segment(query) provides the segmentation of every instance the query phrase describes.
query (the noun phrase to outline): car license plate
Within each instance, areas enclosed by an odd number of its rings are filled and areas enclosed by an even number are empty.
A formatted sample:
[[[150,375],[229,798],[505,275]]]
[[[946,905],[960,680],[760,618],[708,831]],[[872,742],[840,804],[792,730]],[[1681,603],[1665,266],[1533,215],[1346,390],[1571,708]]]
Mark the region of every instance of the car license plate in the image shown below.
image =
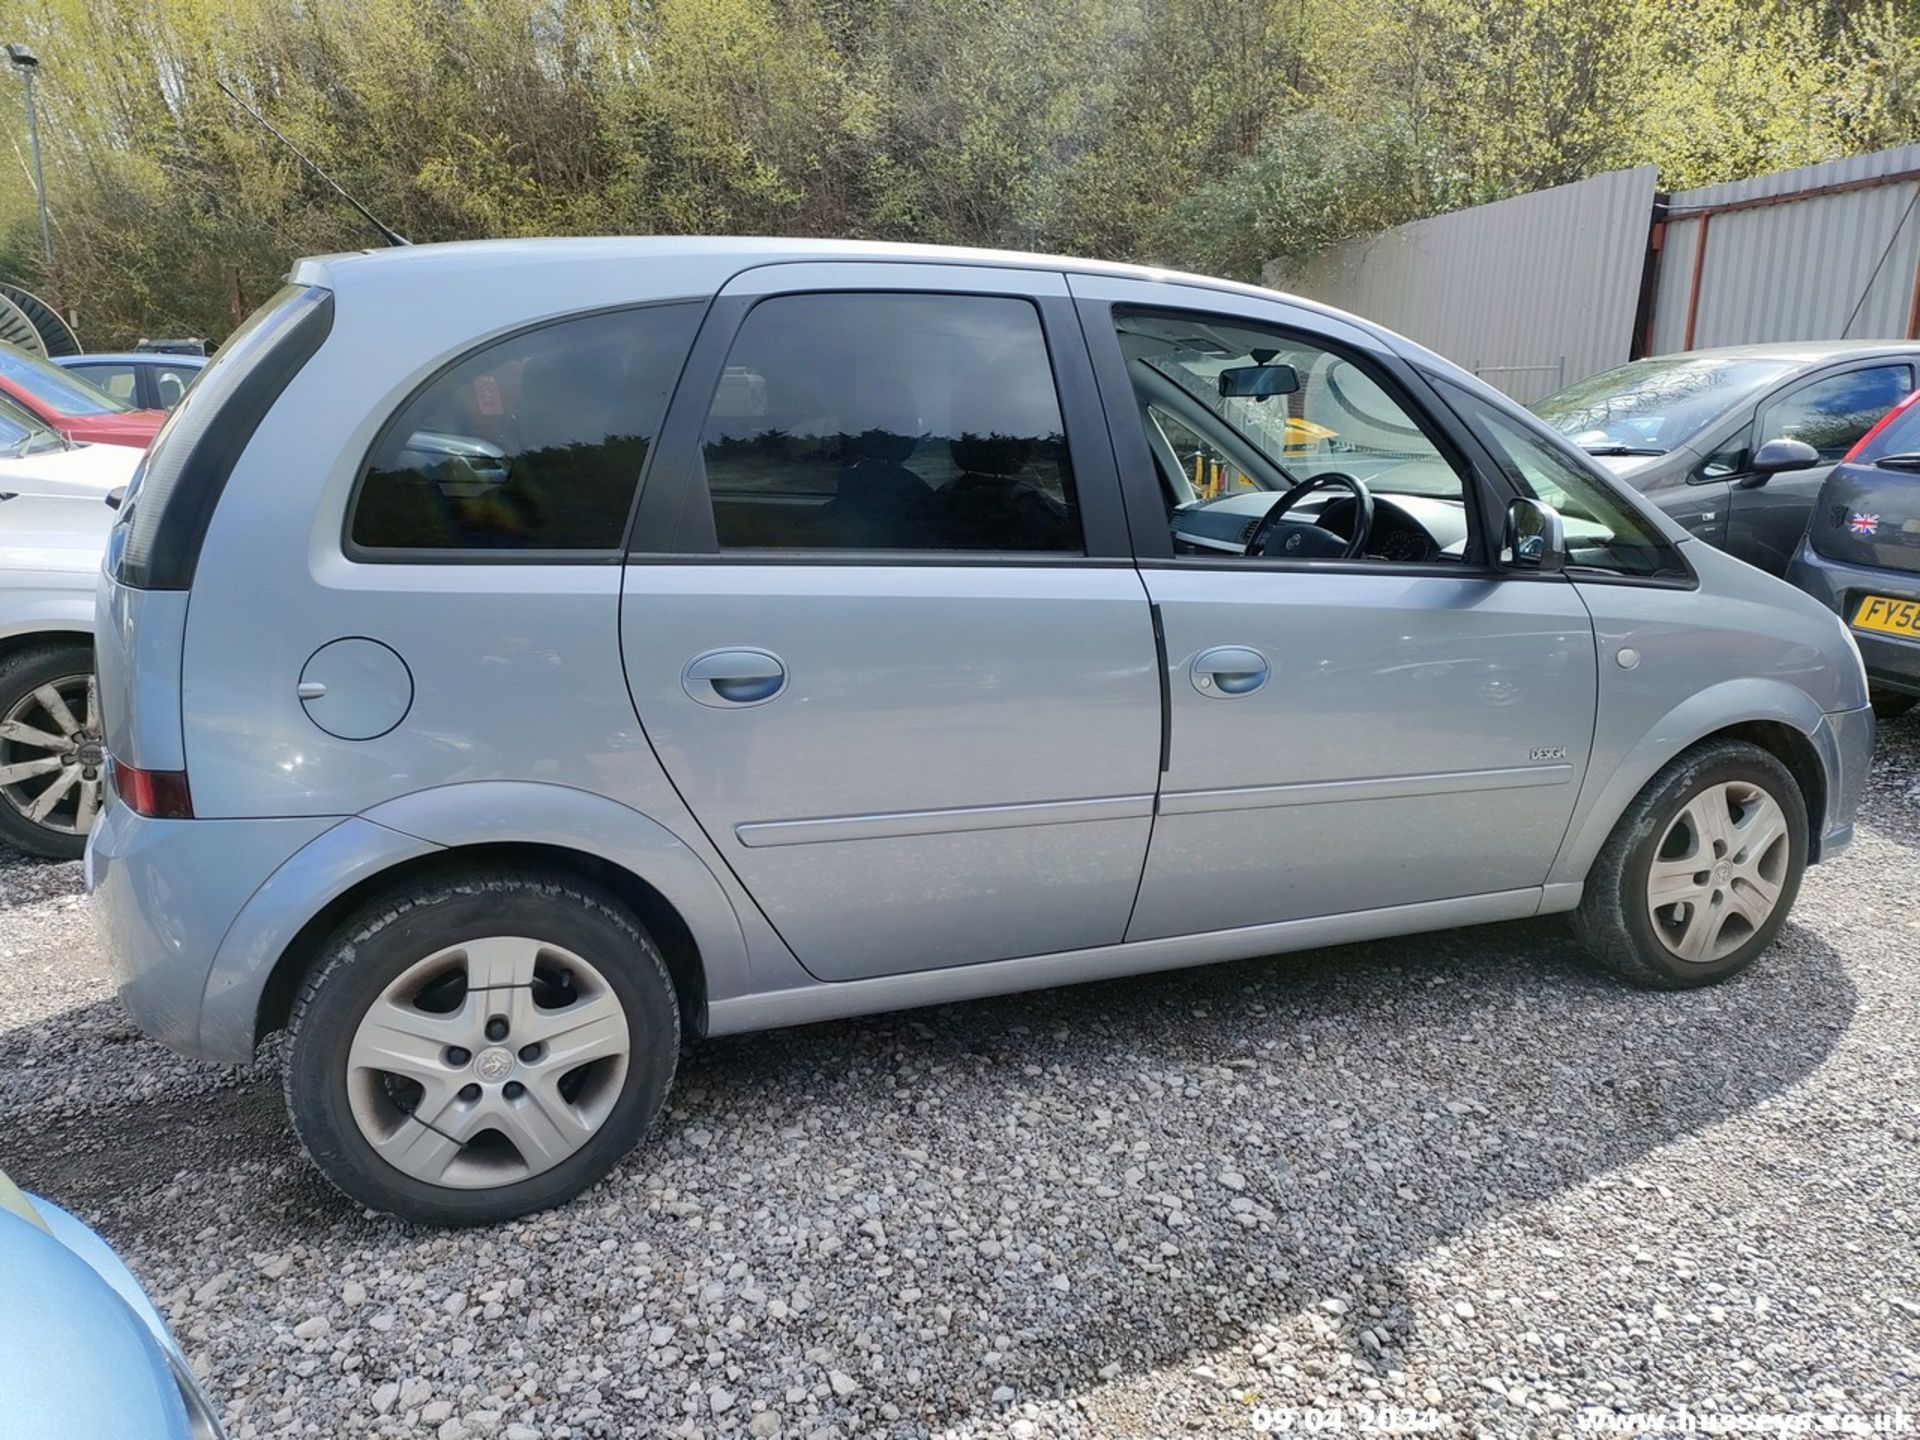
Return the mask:
[[[1899,599],[1869,594],[1862,599],[1856,610],[1852,623],[1854,628],[1916,639],[1920,639],[1920,601]]]

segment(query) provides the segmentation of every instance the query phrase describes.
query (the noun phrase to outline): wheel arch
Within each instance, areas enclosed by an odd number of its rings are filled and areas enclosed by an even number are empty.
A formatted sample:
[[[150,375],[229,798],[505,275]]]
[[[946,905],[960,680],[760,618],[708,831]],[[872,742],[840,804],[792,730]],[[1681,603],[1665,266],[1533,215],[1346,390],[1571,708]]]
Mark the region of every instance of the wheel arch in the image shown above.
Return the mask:
[[[92,645],[92,628],[76,621],[56,619],[51,621],[31,621],[0,628],[0,661],[4,661],[19,653],[45,646],[71,643]]]
[[[242,1062],[265,1035],[284,1025],[299,984],[327,939],[353,910],[386,891],[475,866],[508,866],[582,880],[600,886],[628,905],[662,950],[687,1024],[695,1034],[704,1031],[707,994],[715,974],[740,979],[748,968],[746,942],[731,902],[703,859],[655,820],[617,802],[568,787],[526,782],[478,782],[441,787],[391,801],[333,826],[278,867],[241,910],[218,947],[202,995],[199,1048],[203,1054]]]
[[[1615,760],[1607,774],[1590,777],[1549,878],[1549,884],[1580,884],[1622,815],[1651,780],[1678,755],[1708,740],[1737,739],[1751,743],[1780,759],[1797,781],[1806,803],[1809,826],[1809,861],[1818,861],[1830,792],[1837,778],[1837,757],[1827,754],[1818,737],[1824,734],[1824,714],[1806,693],[1784,683],[1761,677],[1727,681],[1695,693],[1669,710]]]
[[[286,1027],[301,984],[321,957],[326,941],[354,911],[387,895],[479,869],[513,870],[558,880],[582,881],[613,896],[631,909],[661,952],[674,986],[684,1033],[693,1038],[705,1031],[706,979],[699,944],[672,901],[640,875],[597,854],[548,843],[488,842],[432,849],[365,877],[326,902],[295,934],[268,975],[255,1010],[253,1044]]]

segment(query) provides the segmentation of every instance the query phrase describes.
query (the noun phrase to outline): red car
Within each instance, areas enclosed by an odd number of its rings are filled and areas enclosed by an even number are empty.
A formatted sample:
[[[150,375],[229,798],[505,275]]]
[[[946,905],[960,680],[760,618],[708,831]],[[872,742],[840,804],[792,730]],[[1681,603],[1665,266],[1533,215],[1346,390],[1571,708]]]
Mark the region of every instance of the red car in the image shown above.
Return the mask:
[[[41,358],[8,343],[0,342],[0,392],[70,440],[140,447],[147,447],[167,417],[161,409],[134,410],[91,384]]]

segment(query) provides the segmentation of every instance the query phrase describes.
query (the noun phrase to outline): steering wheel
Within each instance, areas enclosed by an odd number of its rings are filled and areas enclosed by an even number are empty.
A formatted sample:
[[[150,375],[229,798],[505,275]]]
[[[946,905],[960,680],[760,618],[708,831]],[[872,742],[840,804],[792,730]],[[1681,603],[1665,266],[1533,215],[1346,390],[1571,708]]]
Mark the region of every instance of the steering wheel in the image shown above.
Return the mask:
[[[1270,554],[1283,558],[1355,558],[1364,555],[1374,521],[1374,499],[1363,481],[1346,473],[1328,472],[1301,482],[1283,494],[1269,509],[1249,534],[1242,553],[1247,556]],[[1355,502],[1352,534],[1346,540],[1316,523],[1285,520],[1287,513],[1315,490],[1339,485],[1351,492]]]

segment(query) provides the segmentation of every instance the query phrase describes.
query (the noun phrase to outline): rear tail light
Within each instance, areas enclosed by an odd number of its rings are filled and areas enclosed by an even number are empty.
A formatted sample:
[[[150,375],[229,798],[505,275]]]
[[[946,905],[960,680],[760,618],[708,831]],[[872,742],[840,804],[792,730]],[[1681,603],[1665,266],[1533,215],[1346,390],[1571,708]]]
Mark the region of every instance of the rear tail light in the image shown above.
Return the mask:
[[[186,772],[141,770],[110,758],[108,764],[109,781],[116,794],[135,812],[147,818],[166,819],[192,819],[193,813]]]
[[[1843,459],[1844,463],[1864,458],[1871,443],[1892,423],[1920,399],[1920,390],[1916,390],[1891,409],[1849,450]]]

